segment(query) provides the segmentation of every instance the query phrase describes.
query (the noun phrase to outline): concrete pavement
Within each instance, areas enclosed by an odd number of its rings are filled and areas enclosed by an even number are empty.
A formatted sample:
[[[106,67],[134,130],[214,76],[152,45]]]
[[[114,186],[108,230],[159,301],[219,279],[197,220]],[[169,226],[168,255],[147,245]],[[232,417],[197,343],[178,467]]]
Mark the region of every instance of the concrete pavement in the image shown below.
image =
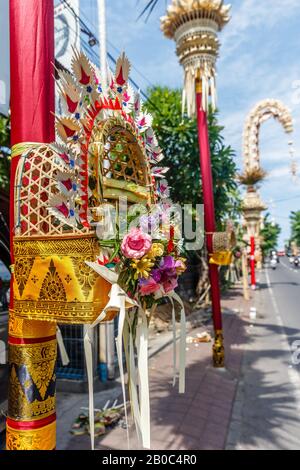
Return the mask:
[[[226,349],[226,370],[214,369],[211,362],[212,355],[211,351],[212,343],[203,343],[196,346],[192,344],[187,345],[186,391],[185,395],[178,395],[178,389],[172,387],[172,347],[168,346],[150,359],[150,388],[152,449],[175,449],[179,450],[192,449],[224,449],[231,417],[240,371],[244,345],[247,340],[244,333],[246,324],[243,315],[248,315],[249,305],[245,303],[239,288],[230,292],[223,302],[225,343]],[[127,449],[126,431],[119,426],[100,439],[96,440],[96,449]],[[58,439],[59,448],[90,449],[89,436],[67,437],[68,441],[63,448],[61,438]],[[130,449],[140,449],[133,425],[130,425]],[[212,332],[212,326],[193,329],[189,334],[193,336],[205,330]],[[58,414],[58,427],[62,427],[65,416]],[[64,430],[60,429],[60,434],[67,433],[69,429],[64,426]],[[72,402],[67,404],[72,410]],[[119,390],[115,390],[116,396]]]
[[[249,302],[244,301],[240,287],[231,290],[223,300],[223,311],[226,360],[226,370],[214,369],[211,362],[211,343],[187,344],[186,394],[179,396],[177,388],[172,388],[172,347],[169,340],[170,332],[152,341],[150,365],[151,429],[153,450],[174,450],[239,449],[243,450],[284,449],[300,449],[300,365],[295,365],[292,360],[294,341],[300,341],[300,330],[299,295],[300,273],[289,266],[286,259],[275,271],[266,270],[260,274],[260,289],[253,293]],[[87,394],[58,394],[58,428],[57,449],[90,450],[90,436],[71,436],[69,432],[74,419],[78,416],[81,406],[88,406]],[[117,427],[103,437],[96,439],[96,449],[127,449],[126,432],[123,428]],[[117,384],[113,388],[95,394],[95,407],[101,408],[107,400],[121,399],[121,387]],[[140,449],[132,422],[129,431],[131,449]],[[188,331],[191,336],[206,330],[213,334],[211,324]],[[250,322],[249,312],[252,305],[257,307],[257,319]]]
[[[253,326],[249,325],[246,329],[248,336],[235,404],[229,433],[227,441],[227,449],[252,450],[288,450],[300,448],[300,391],[299,366],[294,365],[292,359],[292,345],[295,340],[300,340],[300,292],[299,288],[300,280],[300,270],[295,272],[289,265],[285,257],[275,271],[267,269],[260,276],[260,288],[255,294],[258,317]]]

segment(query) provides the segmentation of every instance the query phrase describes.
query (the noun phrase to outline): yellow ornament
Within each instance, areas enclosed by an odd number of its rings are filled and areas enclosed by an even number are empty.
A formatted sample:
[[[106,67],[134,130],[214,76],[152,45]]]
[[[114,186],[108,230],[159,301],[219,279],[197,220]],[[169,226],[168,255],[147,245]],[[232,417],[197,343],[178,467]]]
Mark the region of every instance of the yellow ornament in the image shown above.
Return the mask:
[[[153,243],[151,248],[149,252],[147,254],[147,258],[152,259],[163,256],[164,252],[164,245],[160,243]]]
[[[134,278],[136,280],[139,278],[145,278],[145,279],[149,278],[149,273],[154,265],[154,263],[147,257],[142,257],[144,258],[132,261],[131,266],[135,271]]]

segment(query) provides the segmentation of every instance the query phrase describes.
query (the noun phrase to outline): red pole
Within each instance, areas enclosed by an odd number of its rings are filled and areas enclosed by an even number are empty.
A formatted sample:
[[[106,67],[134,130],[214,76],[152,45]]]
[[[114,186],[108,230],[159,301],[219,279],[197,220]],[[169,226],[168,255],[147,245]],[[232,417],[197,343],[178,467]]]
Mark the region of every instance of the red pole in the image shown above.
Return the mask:
[[[251,246],[250,259],[251,277],[251,287],[254,291],[256,287],[255,264],[255,237],[253,236],[251,236],[250,240]]]
[[[200,164],[201,168],[204,206],[204,219],[206,235],[206,239],[208,254],[212,253],[212,235],[216,230],[213,185],[209,140],[207,118],[206,112],[202,109],[202,95],[201,90],[197,88],[202,86],[198,82],[196,93],[198,128],[198,133],[200,156]],[[217,265],[209,264],[209,273],[211,288],[212,310],[213,320],[215,335],[215,341],[213,349],[213,361],[215,367],[224,367],[224,356],[223,337],[220,292],[219,273]]]
[[[55,89],[53,76],[54,48],[54,0],[10,0],[10,49],[11,71],[11,136],[12,152],[10,196],[10,221],[12,266],[14,262],[13,243],[14,235],[14,208],[17,201],[14,200],[15,176],[20,157],[15,149],[16,144],[32,142],[50,143],[55,140],[54,116],[50,113],[55,111]],[[40,388],[43,383],[43,374],[47,367],[51,368],[49,351],[53,352],[51,360],[55,360],[56,341],[55,337],[56,329],[55,324],[35,321],[22,320],[15,317],[13,309],[13,280],[12,278],[9,326],[9,352],[10,374],[7,427],[7,450],[52,450],[55,446],[55,373],[50,381],[48,389]]]

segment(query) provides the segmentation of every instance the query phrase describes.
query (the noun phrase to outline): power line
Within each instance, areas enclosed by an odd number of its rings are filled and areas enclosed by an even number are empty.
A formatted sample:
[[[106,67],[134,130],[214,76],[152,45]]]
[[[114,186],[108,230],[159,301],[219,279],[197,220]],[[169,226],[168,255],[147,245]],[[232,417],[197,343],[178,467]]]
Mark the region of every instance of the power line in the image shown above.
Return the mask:
[[[138,90],[140,94],[160,115],[162,115],[160,110],[153,101],[152,102],[146,93],[145,93],[133,79],[129,77],[129,81],[133,86],[137,90]],[[83,26],[85,28],[91,32],[91,33],[99,43],[99,39],[89,29],[85,22],[79,18],[74,9],[70,6],[66,0],[59,0],[61,4],[69,8],[69,9],[74,16]],[[81,37],[80,39],[83,45],[86,52],[92,55],[95,62],[98,62],[99,58],[97,53],[85,39]],[[112,55],[111,53],[107,52],[108,57],[113,64],[116,65],[117,61]],[[75,33],[75,30],[69,26],[70,30]]]
[[[87,33],[92,35],[96,40],[99,45],[99,39],[96,34],[92,32],[92,31],[86,23],[87,22],[93,28],[97,29],[96,25],[82,12],[80,12],[80,16],[78,16],[74,9],[69,4],[66,0],[60,0],[60,3],[65,5],[71,11],[74,16],[82,25],[86,30]],[[140,75],[151,87],[154,87],[154,84],[150,82],[150,81],[137,67],[132,64],[132,69],[136,71],[136,73]],[[121,51],[109,40],[108,39],[108,44],[119,54],[121,54]],[[86,22],[83,21],[81,17],[85,18]],[[146,94],[143,95],[145,96],[147,100],[148,98]],[[145,92],[141,92],[142,95]],[[136,87],[139,89],[139,86]],[[116,63],[115,60],[114,63]]]
[[[87,53],[93,56],[93,59],[96,63],[99,59],[98,55],[96,52],[84,38],[81,38],[81,42],[83,46],[83,47]],[[152,104],[152,106],[156,107],[154,103],[150,100],[148,96],[144,91],[140,89],[139,85],[131,78],[129,78],[129,82],[137,89],[144,98],[146,100],[150,103]],[[116,65],[117,61],[108,51],[107,55],[111,62],[115,65]],[[75,33],[75,30],[69,26],[70,30]]]
[[[291,197],[278,200],[273,200],[274,203],[278,203],[285,202],[291,200],[298,199],[300,198],[300,194],[292,197]]]

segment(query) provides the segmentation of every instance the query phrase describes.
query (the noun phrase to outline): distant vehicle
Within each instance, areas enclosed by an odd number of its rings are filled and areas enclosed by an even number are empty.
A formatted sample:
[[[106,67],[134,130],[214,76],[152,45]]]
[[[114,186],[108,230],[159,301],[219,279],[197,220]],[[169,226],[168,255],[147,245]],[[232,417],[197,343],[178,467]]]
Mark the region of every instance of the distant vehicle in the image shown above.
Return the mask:
[[[272,257],[270,263],[272,269],[275,270],[277,266],[277,259],[274,257]]]
[[[285,255],[285,251],[283,250],[281,250],[277,252],[277,256],[280,257],[284,257]]]
[[[300,263],[300,261],[298,257],[295,257],[294,260],[294,265],[297,269],[299,267]]]
[[[295,260],[294,256],[290,256],[289,261],[292,265],[294,262],[294,258]]]

